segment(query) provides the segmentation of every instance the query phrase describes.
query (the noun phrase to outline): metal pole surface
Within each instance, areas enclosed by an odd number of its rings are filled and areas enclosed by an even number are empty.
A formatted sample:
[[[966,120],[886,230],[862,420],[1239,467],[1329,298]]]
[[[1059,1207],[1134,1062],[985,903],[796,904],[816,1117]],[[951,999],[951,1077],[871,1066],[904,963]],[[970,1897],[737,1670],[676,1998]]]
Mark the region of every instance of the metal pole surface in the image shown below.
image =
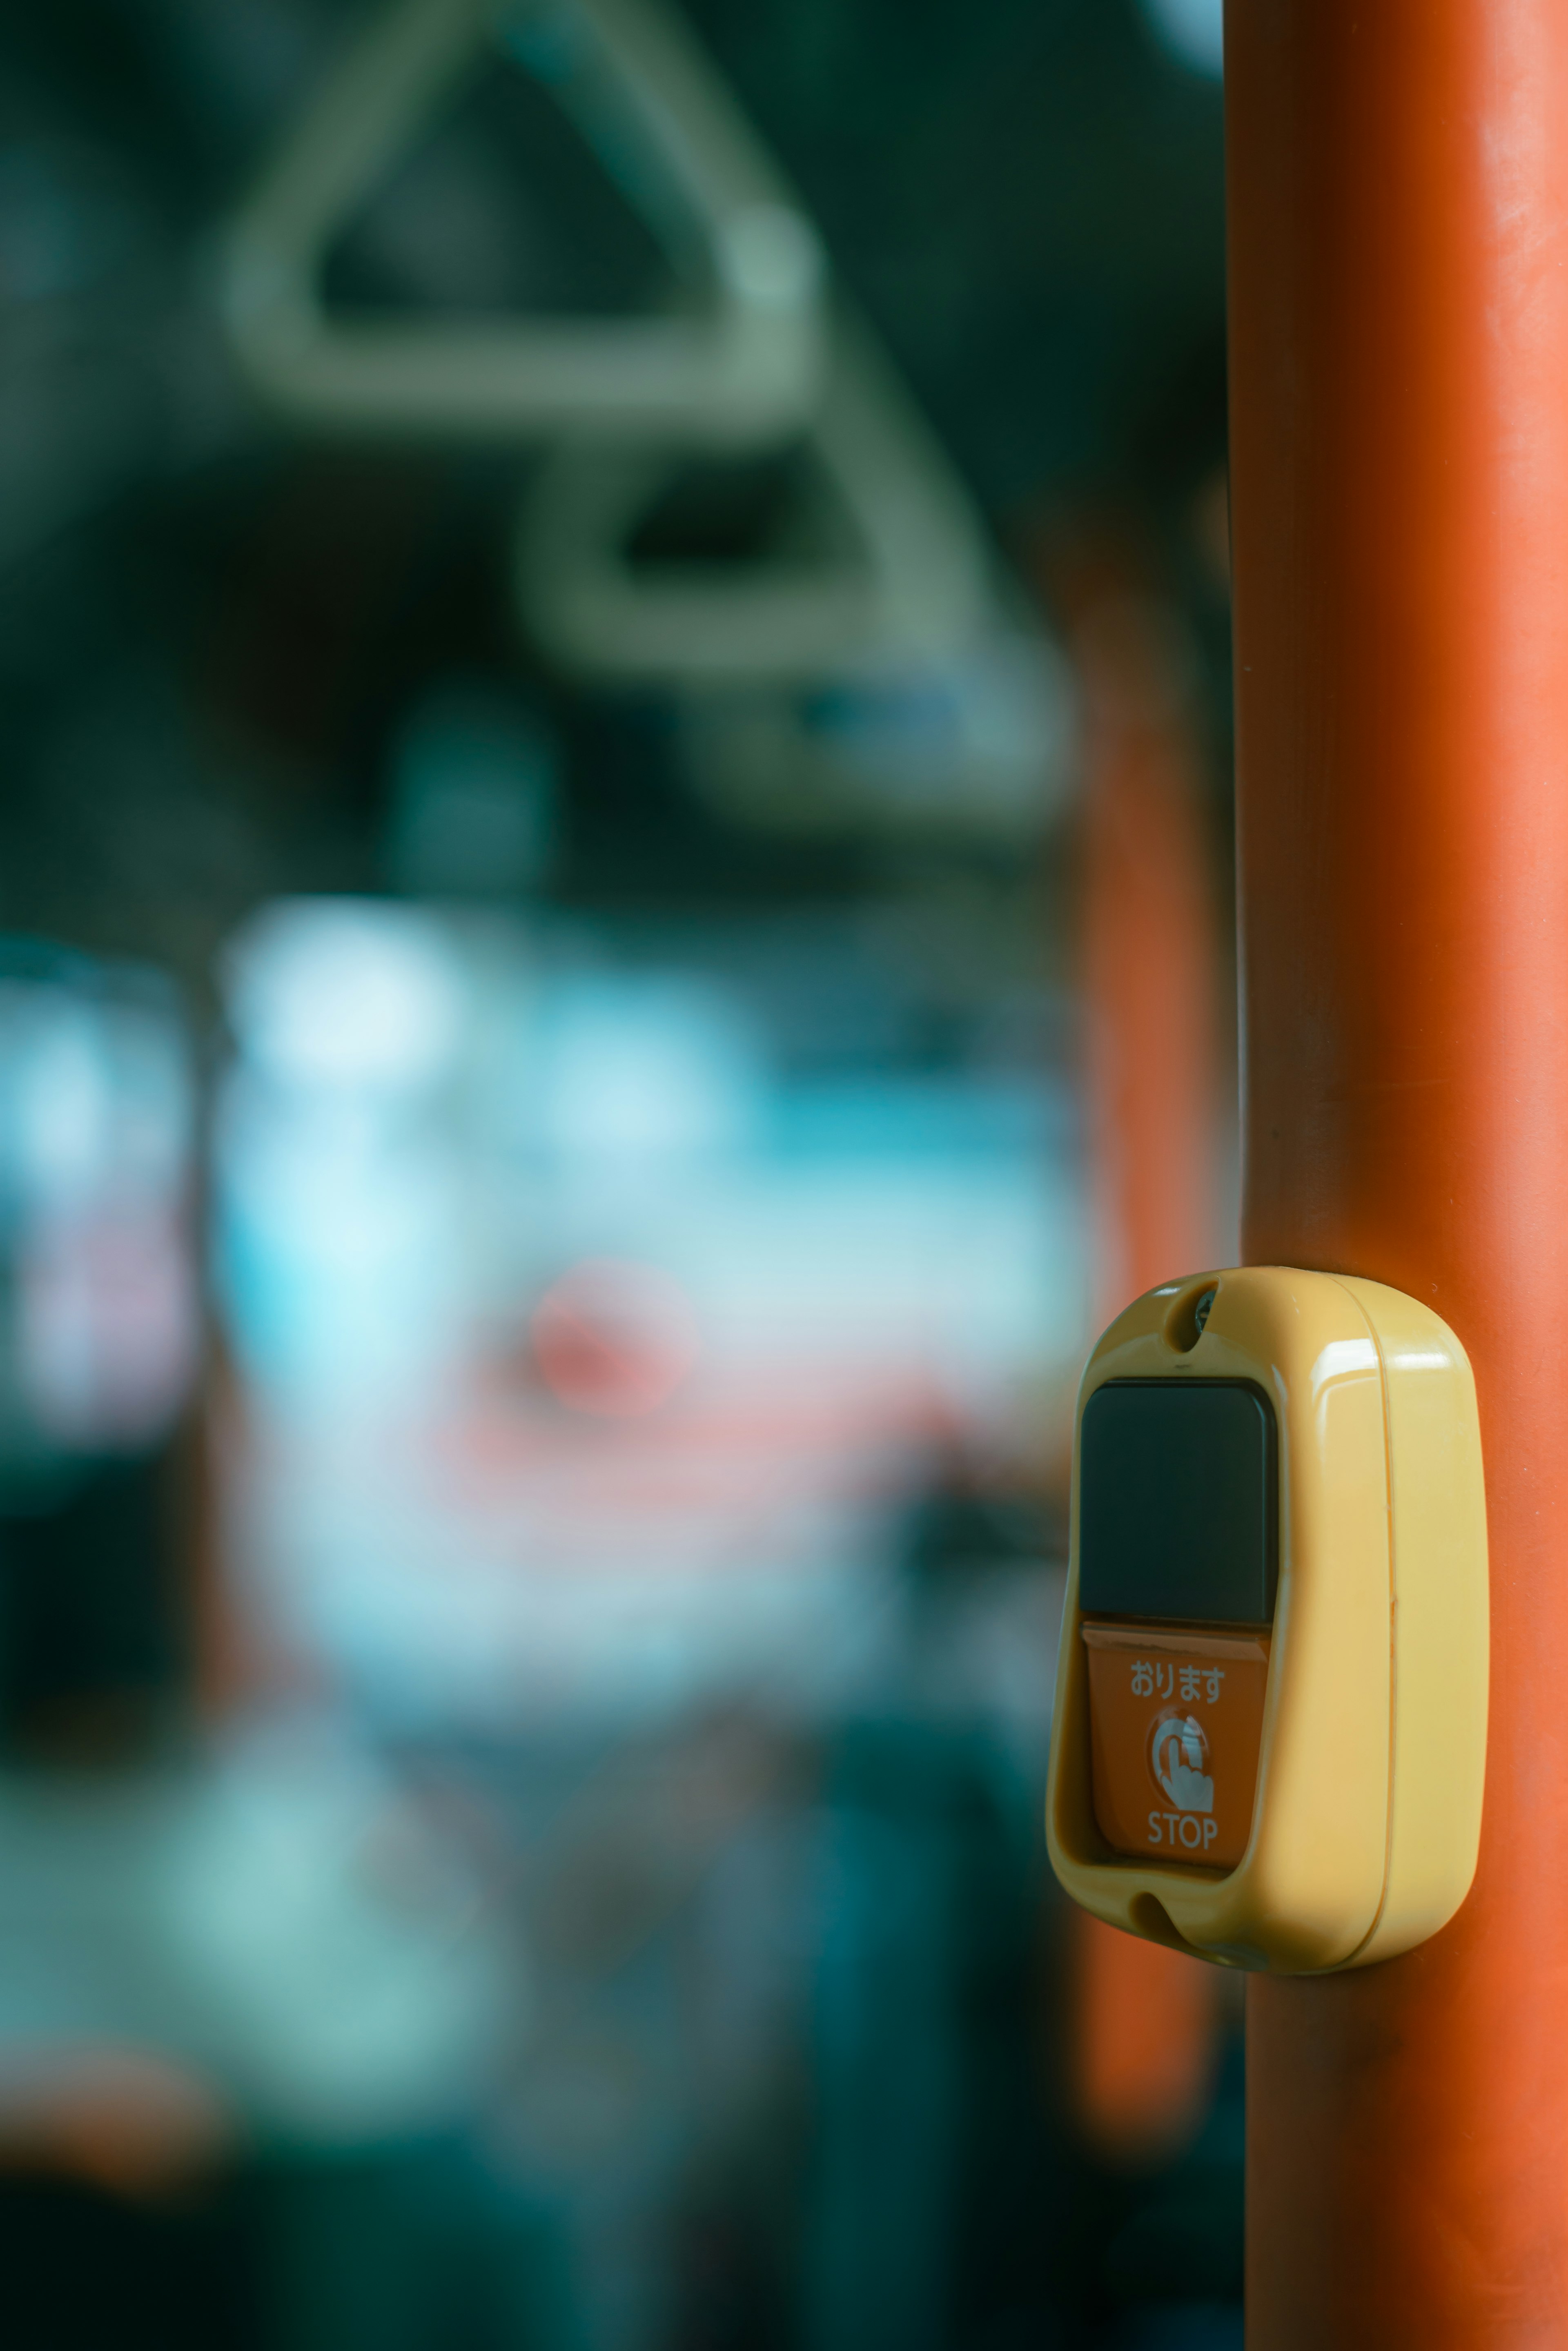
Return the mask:
[[[1253,2351],[1559,2346],[1568,2342],[1568,8],[1562,0],[1231,0],[1228,18],[1231,426],[1243,987],[1244,1256],[1376,1277],[1432,1302],[1471,1353],[1484,1425],[1492,1565],[1492,1691],[1485,1825],[1479,1878],[1459,1917],[1428,1945],[1390,1964],[1321,1980],[1249,1985],[1249,2299]]]

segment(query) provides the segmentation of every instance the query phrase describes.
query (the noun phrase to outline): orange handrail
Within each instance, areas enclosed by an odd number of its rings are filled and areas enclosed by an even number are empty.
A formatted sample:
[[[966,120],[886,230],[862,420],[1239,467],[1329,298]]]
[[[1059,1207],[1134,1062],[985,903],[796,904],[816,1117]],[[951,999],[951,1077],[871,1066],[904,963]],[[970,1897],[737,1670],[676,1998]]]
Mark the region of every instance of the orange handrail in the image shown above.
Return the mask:
[[[1427,1301],[1460,1334],[1478,1375],[1493,1562],[1491,1724],[1480,1871],[1465,1908],[1431,1943],[1391,1963],[1320,1980],[1252,1980],[1249,1991],[1249,2338],[1255,2351],[1518,2350],[1568,2341],[1568,1411],[1560,1368],[1568,1270],[1568,15],[1559,0],[1230,0],[1228,41],[1232,487],[1243,970],[1245,1258],[1370,1275]]]

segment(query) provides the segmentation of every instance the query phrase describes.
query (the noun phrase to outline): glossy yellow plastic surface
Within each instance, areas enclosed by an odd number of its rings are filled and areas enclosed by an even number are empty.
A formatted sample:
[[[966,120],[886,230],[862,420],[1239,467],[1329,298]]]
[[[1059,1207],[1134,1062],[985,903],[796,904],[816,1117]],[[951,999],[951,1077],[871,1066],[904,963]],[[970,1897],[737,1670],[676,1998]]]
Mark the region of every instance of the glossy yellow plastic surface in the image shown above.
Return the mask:
[[[1095,1827],[1091,1790],[1087,1685],[1079,1606],[1077,1475],[1047,1802],[1050,1858],[1067,1892],[1106,1922],[1225,1964],[1283,1974],[1366,1965],[1424,1941],[1458,1910],[1475,1875],[1487,1738],[1489,1614],[1485,1499],[1474,1384],[1463,1347],[1429,1308],[1378,1283],[1279,1267],[1203,1273],[1145,1294],[1104,1332],[1085,1371],[1077,1410],[1108,1379],[1251,1379],[1273,1399],[1281,1448],[1279,1583],[1251,1834],[1241,1861],[1228,1873],[1114,1857]],[[1216,1292],[1205,1328],[1195,1337],[1194,1306],[1206,1290]]]

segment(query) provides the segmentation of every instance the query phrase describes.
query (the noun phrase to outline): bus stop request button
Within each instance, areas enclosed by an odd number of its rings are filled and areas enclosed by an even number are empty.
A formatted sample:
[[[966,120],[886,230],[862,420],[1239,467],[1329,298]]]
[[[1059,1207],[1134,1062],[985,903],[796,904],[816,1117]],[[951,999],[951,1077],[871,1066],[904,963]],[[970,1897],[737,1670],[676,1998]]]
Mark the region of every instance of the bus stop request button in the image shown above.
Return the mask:
[[[1229,1869],[1243,1857],[1250,1832],[1269,1659],[1269,1634],[1225,1635],[1086,1622],[1081,1626],[1089,1672],[1092,1786],[1095,1820],[1105,1841],[1119,1854]]]

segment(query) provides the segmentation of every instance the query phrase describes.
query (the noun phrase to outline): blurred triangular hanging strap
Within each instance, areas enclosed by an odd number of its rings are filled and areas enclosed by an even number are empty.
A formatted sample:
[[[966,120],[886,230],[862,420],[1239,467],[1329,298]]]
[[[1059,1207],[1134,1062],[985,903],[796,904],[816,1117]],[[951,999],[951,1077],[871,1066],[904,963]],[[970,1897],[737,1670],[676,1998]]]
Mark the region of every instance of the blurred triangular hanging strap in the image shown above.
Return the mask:
[[[373,25],[322,87],[233,225],[225,254],[224,306],[234,348],[256,388],[298,421],[322,428],[508,441],[582,429],[701,445],[750,445],[786,434],[808,419],[819,397],[822,361],[821,258],[814,231],[781,185],[726,89],[674,16],[637,0],[571,0],[570,11],[489,5],[489,0],[405,0]],[[703,308],[620,319],[503,319],[466,323],[334,319],[321,298],[325,254],[365,198],[489,52],[513,47],[520,57],[564,27],[570,68],[556,78],[569,109],[575,81],[612,103],[646,167],[649,223],[663,234],[674,204],[706,281]]]

